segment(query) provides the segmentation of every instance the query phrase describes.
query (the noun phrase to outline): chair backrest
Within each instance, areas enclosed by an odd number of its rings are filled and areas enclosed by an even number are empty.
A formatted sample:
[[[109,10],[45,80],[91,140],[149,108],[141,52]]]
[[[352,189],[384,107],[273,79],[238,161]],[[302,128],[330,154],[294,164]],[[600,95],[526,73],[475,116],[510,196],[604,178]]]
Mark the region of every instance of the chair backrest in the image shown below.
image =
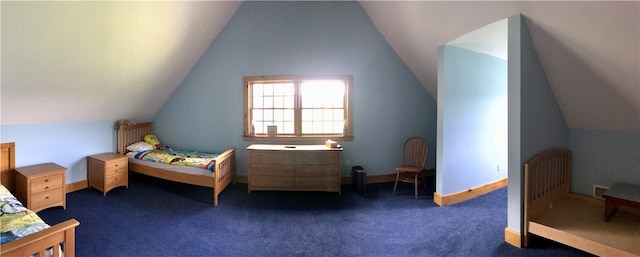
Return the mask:
[[[428,141],[421,137],[416,136],[408,138],[404,143],[403,154],[403,166],[418,167],[424,169],[424,168],[428,154],[429,147],[428,146]]]

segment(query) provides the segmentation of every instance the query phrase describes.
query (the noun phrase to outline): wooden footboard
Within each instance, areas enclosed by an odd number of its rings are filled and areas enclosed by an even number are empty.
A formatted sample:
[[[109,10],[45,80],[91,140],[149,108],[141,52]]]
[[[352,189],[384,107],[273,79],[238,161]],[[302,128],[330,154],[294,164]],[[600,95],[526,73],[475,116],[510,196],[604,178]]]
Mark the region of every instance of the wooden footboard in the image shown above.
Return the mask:
[[[537,219],[549,210],[568,197],[570,190],[571,155],[569,151],[560,149],[555,149],[544,152],[525,164],[525,175],[524,212],[523,247],[527,247],[529,238],[529,221]]]
[[[203,176],[183,173],[179,173],[154,167],[147,166],[137,163],[129,163],[129,170],[139,173],[167,180],[206,187],[210,187],[214,189],[213,202],[216,207],[218,203],[218,195],[226,188],[228,184],[232,183],[234,178],[235,162],[235,147],[225,151],[216,157],[216,165],[212,179],[203,179]],[[152,134],[152,122],[135,124],[121,124],[118,129],[119,133],[119,144],[118,149],[120,154],[127,154],[126,146],[142,141],[145,135]]]
[[[233,182],[235,184],[233,171],[235,170],[235,147],[224,152],[216,157],[216,165],[214,175],[215,184],[214,189],[214,206],[218,206],[218,196],[229,184]]]
[[[74,219],[71,219],[55,225],[47,229],[37,232],[16,240],[1,245],[1,256],[31,256],[35,254],[39,254],[36,256],[49,256],[44,253],[49,249],[54,252],[52,256],[60,256],[71,257],[75,256],[75,227],[79,225],[78,221]]]

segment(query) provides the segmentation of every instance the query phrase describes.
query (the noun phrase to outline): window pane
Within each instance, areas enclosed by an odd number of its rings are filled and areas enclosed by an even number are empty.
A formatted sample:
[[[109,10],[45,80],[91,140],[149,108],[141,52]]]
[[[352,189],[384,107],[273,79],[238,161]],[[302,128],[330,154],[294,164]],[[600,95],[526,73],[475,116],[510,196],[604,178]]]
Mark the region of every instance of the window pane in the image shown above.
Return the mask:
[[[272,96],[273,94],[273,84],[264,84],[264,89],[263,94],[265,95]]]
[[[273,110],[264,110],[263,113],[264,116],[263,121],[270,122],[274,121],[273,120],[273,115],[274,117]]]
[[[304,109],[301,111],[302,117],[302,121],[312,121],[313,119],[312,113],[313,114],[312,110],[308,109]]]
[[[263,91],[264,89],[263,84],[253,84],[253,96],[259,97],[263,96]]]
[[[273,97],[269,96],[270,97],[263,97],[263,101],[264,101],[262,109],[263,108],[273,108]]]
[[[261,97],[254,97],[253,100],[253,107],[256,108],[264,108],[263,98]]]
[[[284,108],[284,98],[281,96],[275,96],[273,99],[273,107],[276,108]]]
[[[344,109],[335,109],[333,110],[334,120],[339,121],[344,121]]]
[[[275,76],[271,82],[269,76],[256,76],[254,81],[260,82],[252,82],[253,77],[244,77],[249,86],[247,90],[251,92],[249,100],[253,101],[247,105],[250,109],[245,109],[245,114],[251,114],[249,122],[254,125],[256,133],[261,134],[266,133],[266,126],[273,124],[278,126],[278,134],[301,135],[342,134],[344,130],[347,109],[345,99],[348,84],[351,79],[341,76],[345,80],[339,79],[327,79],[311,80],[297,76]],[[302,131],[295,131],[299,127]]]
[[[254,125],[255,133],[258,134],[262,134],[266,133],[266,127],[263,122],[254,122],[253,125]]]
[[[273,120],[277,122],[278,121],[283,121],[284,119],[284,114],[283,110],[273,110]]]
[[[292,121],[288,122],[284,122],[283,129],[283,134],[294,134],[294,128],[295,130],[294,122]]]
[[[253,119],[253,121],[262,121],[263,119],[263,110],[257,109],[259,110],[255,110],[255,108],[252,113]]]

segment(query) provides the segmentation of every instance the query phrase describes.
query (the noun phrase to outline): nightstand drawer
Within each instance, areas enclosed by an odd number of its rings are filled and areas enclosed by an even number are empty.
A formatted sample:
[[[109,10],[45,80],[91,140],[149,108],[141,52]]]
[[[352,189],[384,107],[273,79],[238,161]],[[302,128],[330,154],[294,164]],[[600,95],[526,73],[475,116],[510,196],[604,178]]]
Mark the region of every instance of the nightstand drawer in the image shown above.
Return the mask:
[[[127,171],[128,167],[128,160],[126,159],[120,159],[122,160],[106,162],[105,165],[105,172],[114,174],[117,173]]]
[[[120,173],[113,175],[112,175],[105,177],[105,182],[104,180],[105,186],[104,184],[105,188],[110,188],[116,186],[123,185],[127,185],[127,179],[128,174],[125,172],[120,172]]]
[[[121,186],[128,187],[128,159],[126,156],[115,153],[103,153],[101,154],[92,155],[87,157],[88,169],[88,180],[89,186],[102,191],[105,196],[108,191],[116,187]]]
[[[63,177],[60,173],[55,175],[47,176],[39,178],[36,178],[31,181],[31,193],[33,194],[53,189],[57,188],[61,188],[64,183],[63,182]]]
[[[61,187],[56,189],[50,190],[38,193],[36,193],[32,194],[31,199],[31,203],[32,207],[29,208],[33,209],[38,209],[41,207],[52,205],[58,203],[62,203],[64,194]]]

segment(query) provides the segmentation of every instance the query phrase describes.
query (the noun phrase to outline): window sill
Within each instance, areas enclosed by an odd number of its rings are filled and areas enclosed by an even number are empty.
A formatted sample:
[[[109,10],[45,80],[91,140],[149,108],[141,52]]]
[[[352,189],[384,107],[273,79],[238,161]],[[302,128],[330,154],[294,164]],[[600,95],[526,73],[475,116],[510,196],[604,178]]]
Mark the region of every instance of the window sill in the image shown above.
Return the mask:
[[[329,139],[340,142],[341,141],[352,141],[354,137],[352,136],[333,136],[329,135],[325,136],[291,136],[281,135],[275,136],[259,135],[254,136],[243,136],[244,141],[253,141],[270,142],[268,141],[275,142],[318,142],[322,143]]]

